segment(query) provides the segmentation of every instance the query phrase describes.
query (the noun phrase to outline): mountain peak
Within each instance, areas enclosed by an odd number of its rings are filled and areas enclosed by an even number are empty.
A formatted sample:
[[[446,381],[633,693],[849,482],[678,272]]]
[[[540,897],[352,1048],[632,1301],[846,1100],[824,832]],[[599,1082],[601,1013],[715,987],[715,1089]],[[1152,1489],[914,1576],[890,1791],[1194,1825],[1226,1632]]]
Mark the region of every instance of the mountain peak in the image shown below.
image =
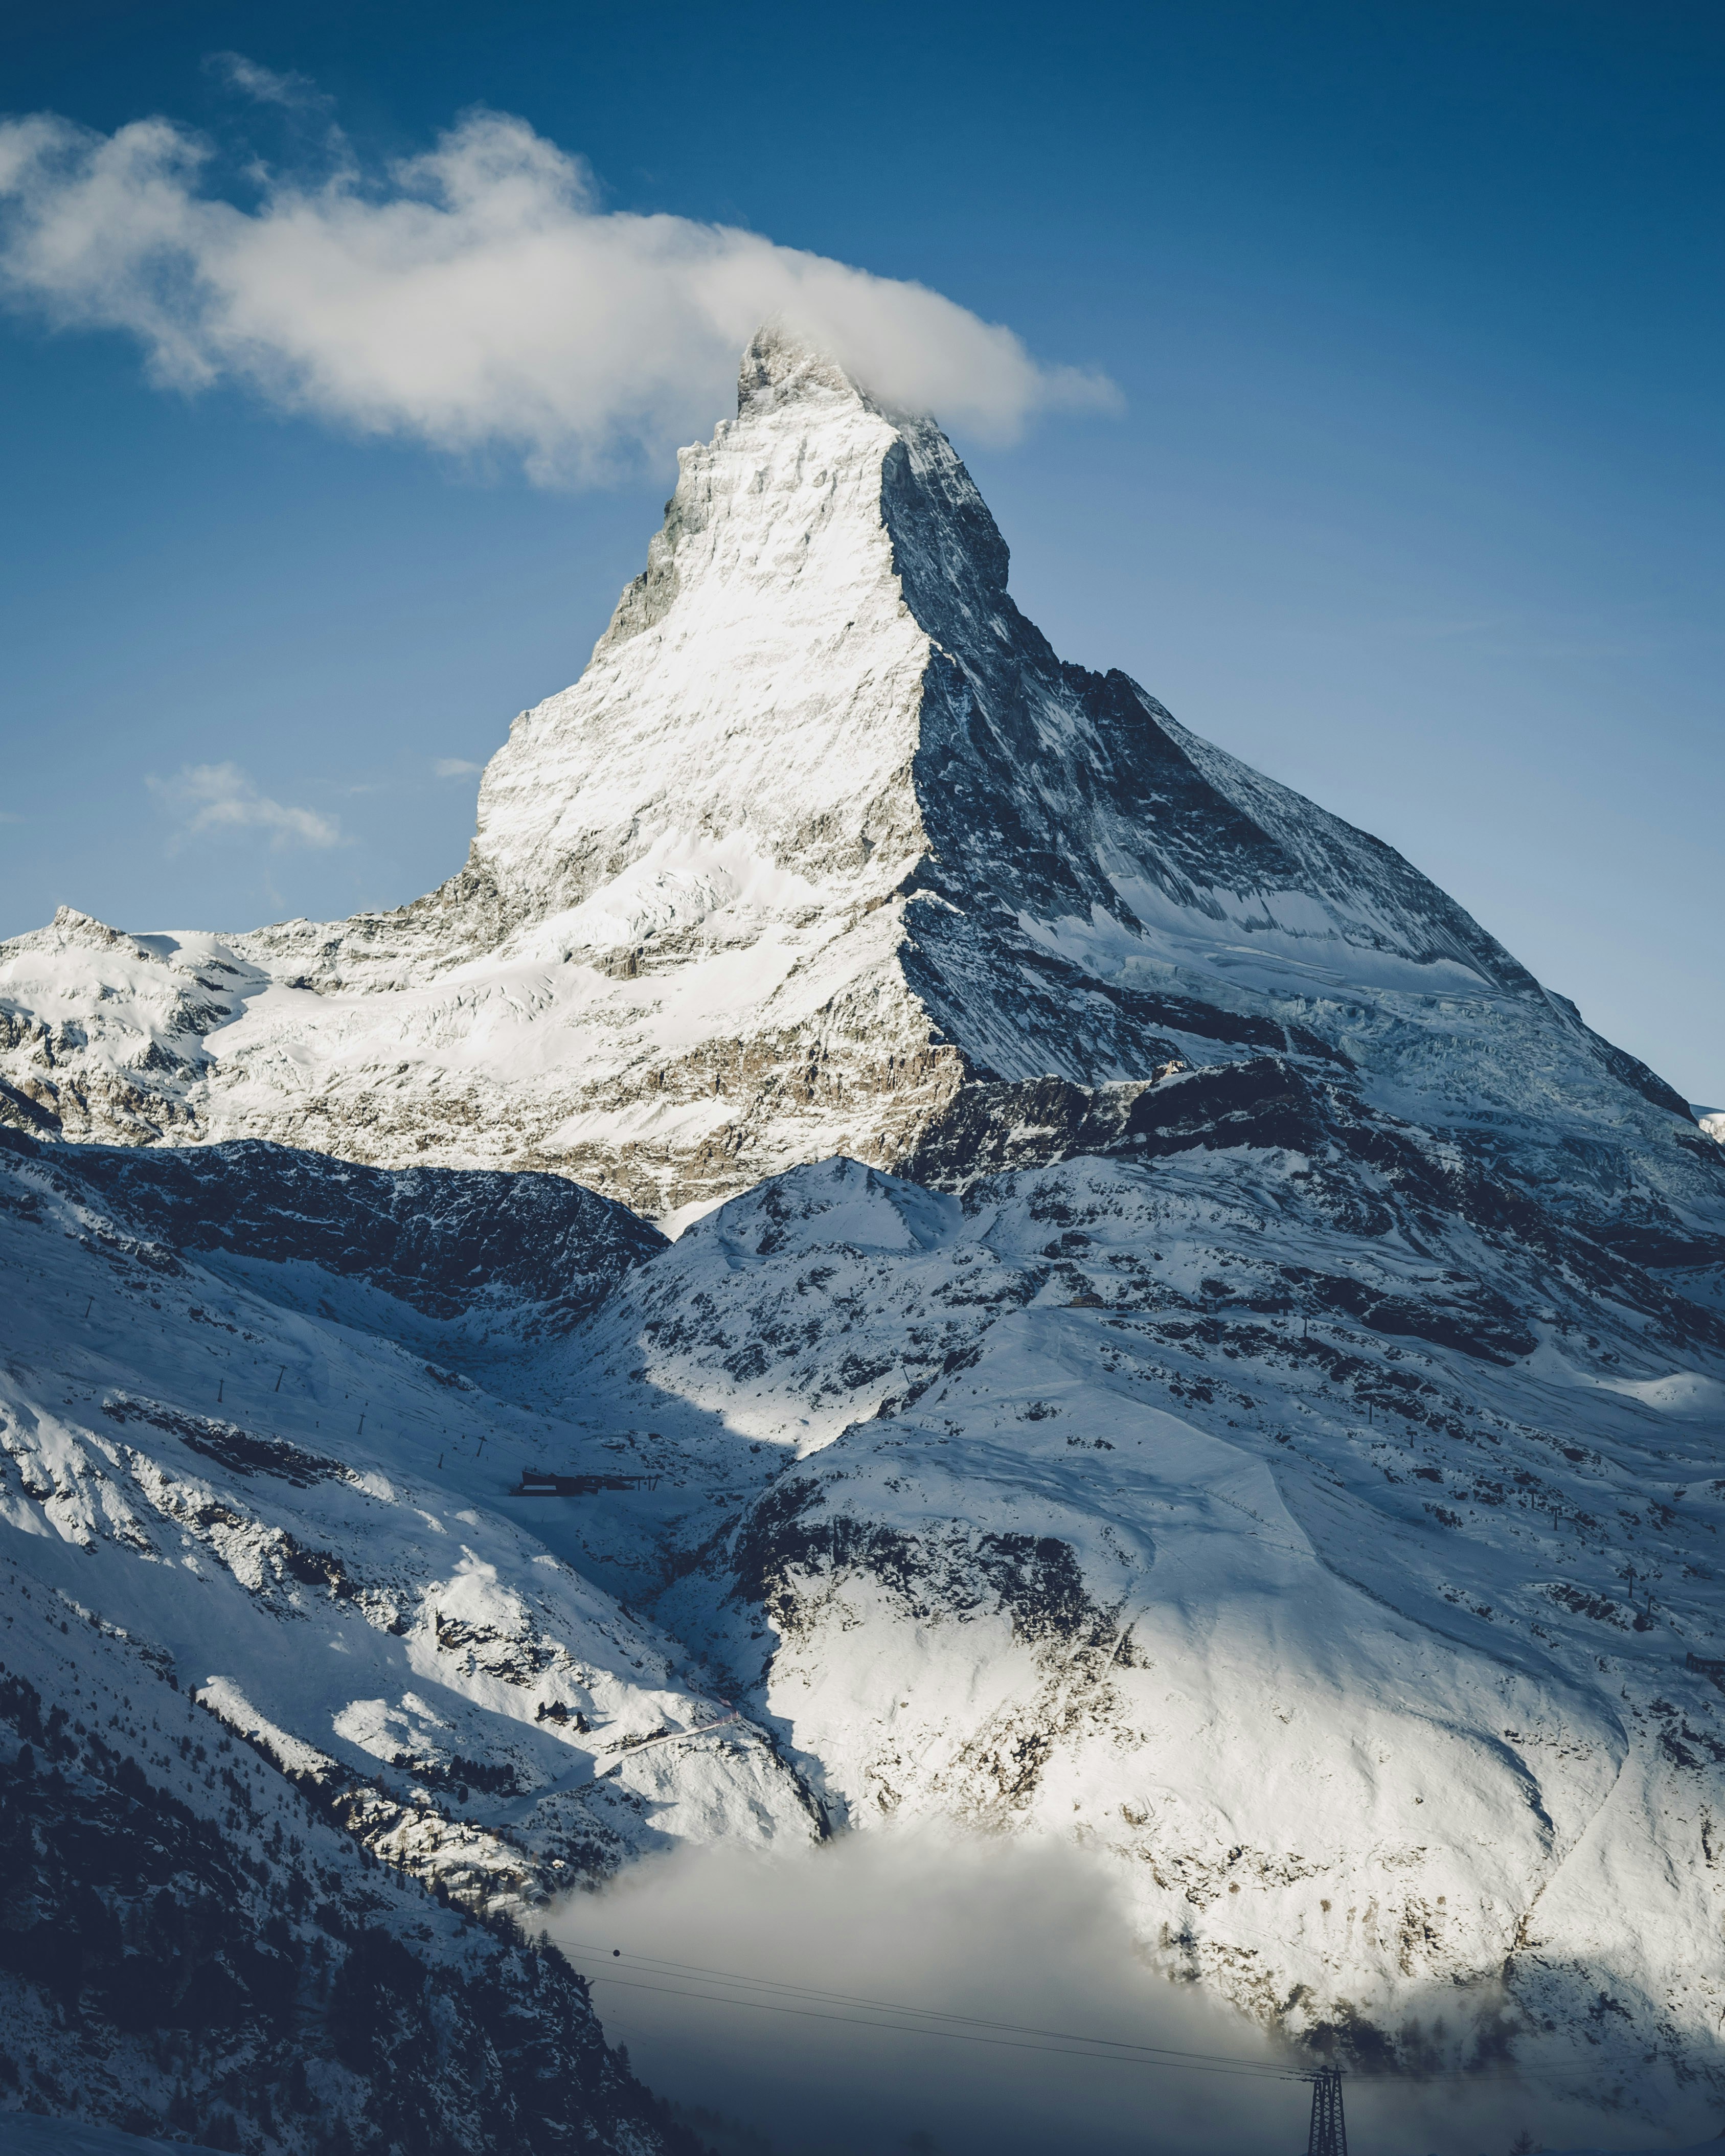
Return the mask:
[[[192,1135],[263,1134],[378,1163],[554,1168],[658,1217],[727,1195],[793,1163],[844,1153],[882,1166],[945,1158],[940,1132],[1027,1109],[1024,1087],[1065,1086],[1053,1124],[1113,1128],[1086,1091],[1266,1055],[1314,1057],[1319,1077],[1367,1068],[1393,1096],[1447,1124],[1486,1111],[1546,1127],[1548,1102],[1615,1129],[1634,1099],[1670,1112],[1658,1081],[1599,1042],[1458,906],[1388,847],[1190,733],[1128,676],[1064,664],[1007,593],[1008,547],[961,459],[932,419],[884,411],[831,355],[784,323],[766,324],[742,357],[738,415],[684,450],[664,523],[578,681],[519,717],[485,771],[467,866],[438,891],[396,913],[197,942],[197,963],[100,1003],[99,1027],[71,1005],[29,938],[0,963],[19,1001],[6,1075],[72,1132],[167,1128]]]
[[[836,357],[807,335],[797,331],[783,320],[773,320],[758,328],[742,356],[738,378],[738,416],[768,412],[816,392],[838,395],[860,403],[867,400]]]

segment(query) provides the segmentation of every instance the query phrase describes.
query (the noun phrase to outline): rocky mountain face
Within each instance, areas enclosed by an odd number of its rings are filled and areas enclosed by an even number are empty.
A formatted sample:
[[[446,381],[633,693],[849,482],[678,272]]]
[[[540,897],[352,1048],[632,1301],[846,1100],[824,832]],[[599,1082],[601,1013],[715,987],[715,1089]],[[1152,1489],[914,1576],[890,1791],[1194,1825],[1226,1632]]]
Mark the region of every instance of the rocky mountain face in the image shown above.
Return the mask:
[[[577,685],[520,719],[486,773],[466,867],[398,913],[227,935],[121,933],[74,913],[3,948],[0,1254],[18,1291],[0,1394],[0,1537],[37,1600],[121,1628],[354,1845],[479,1919],[527,1919],[557,1892],[681,1840],[808,1841],[929,1816],[1081,1840],[1111,1866],[1151,1953],[1301,2046],[1416,2074],[1512,2056],[1668,2125],[1715,2119],[1724,2095],[1725,1152],[1679,1100],[1391,850],[1194,737],[1131,680],[1062,665],[1007,596],[1005,544],[939,430],[883,411],[817,355],[764,335],[745,358],[737,418],[684,457],[665,526]],[[576,1496],[511,1496],[526,1467],[587,1480]]]
[[[381,1165],[497,1166],[559,1172],[657,1218],[710,1204],[800,1161],[837,1153],[922,1173],[931,1131],[1018,1114],[1008,1088],[1051,1076],[1087,1088],[1276,1054],[1322,1081],[1363,1074],[1387,1106],[1485,1131],[1501,1119],[1615,1210],[1630,1194],[1609,1164],[1625,1115],[1656,1170],[1631,1202],[1661,1221],[1695,1183],[1676,1136],[1688,1111],[1656,1079],[1596,1037],[1455,905],[1388,848],[1192,736],[1132,681],[1062,664],[1007,594],[1008,549],[961,463],[933,423],[888,416],[817,354],[763,335],[744,360],[737,418],[685,453],[664,527],[578,683],[519,718],[485,773],[469,862],[443,889],[396,913],[231,935],[127,935],[71,912],[0,950],[0,1114],[42,1134],[136,1144],[258,1137]]]

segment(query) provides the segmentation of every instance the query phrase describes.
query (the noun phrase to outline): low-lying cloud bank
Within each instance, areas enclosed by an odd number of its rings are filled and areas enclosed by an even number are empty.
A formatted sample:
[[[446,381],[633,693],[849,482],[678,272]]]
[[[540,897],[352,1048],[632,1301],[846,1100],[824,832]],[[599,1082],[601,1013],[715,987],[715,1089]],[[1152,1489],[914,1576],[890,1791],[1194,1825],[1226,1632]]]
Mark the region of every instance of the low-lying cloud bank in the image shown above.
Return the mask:
[[[687,1851],[635,1866],[604,1892],[572,1897],[550,1926],[572,1962],[591,1979],[605,2028],[649,2083],[693,2112],[726,2156],[1223,2156],[1304,2147],[1311,2101],[1304,2083],[1253,2078],[1292,2059],[1260,2030],[1156,1972],[1133,1943],[1120,1906],[1118,1878],[1078,1849],[926,1831],[860,1834],[795,1856],[729,1850]],[[1489,2081],[1348,2087],[1349,2124],[1358,2144],[1394,2156],[1504,2156],[1521,2134],[1543,2146],[1644,2145],[1647,2133],[1508,2074]],[[948,2035],[861,2025],[872,2014],[832,1995],[896,2002],[981,2020],[1240,2061],[1246,2074],[1063,2052],[1028,2036],[1017,2045],[984,2028]],[[752,1989],[737,1976],[785,1988]]]
[[[777,319],[819,340],[894,408],[930,411],[988,439],[1011,440],[1040,409],[1109,407],[1117,393],[1101,376],[1038,363],[1015,336],[921,285],[881,277],[733,227],[600,208],[589,169],[516,116],[482,110],[467,114],[429,152],[368,177],[336,131],[321,177],[254,171],[256,206],[245,208],[208,190],[214,152],[203,139],[165,117],[141,120],[105,136],[49,113],[0,121],[0,291],[60,326],[120,329],[141,340],[157,382],[191,391],[227,379],[248,384],[279,406],[366,431],[411,437],[444,450],[506,449],[545,483],[601,477],[619,458],[705,432],[729,396],[740,350],[762,321]]]

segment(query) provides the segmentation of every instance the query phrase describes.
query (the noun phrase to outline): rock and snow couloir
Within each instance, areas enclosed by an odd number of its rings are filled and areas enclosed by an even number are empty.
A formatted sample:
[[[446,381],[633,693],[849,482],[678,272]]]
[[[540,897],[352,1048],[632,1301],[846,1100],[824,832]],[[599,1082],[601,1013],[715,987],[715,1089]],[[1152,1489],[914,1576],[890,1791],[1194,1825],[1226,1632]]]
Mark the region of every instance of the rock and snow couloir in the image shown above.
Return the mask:
[[[469,862],[443,889],[395,913],[233,935],[129,935],[69,912],[0,957],[0,1254],[34,1298],[0,1397],[0,1533],[33,1580],[157,1642],[217,1712],[297,1759],[362,1841],[426,1877],[514,1907],[675,1839],[784,1839],[930,1815],[1081,1838],[1116,1873],[1155,1954],[1285,2033],[1421,2067],[1511,2051],[1581,2073],[1613,2102],[1677,2120],[1725,2097],[1725,1613],[1717,1543],[1725,1513],[1725,1157],[1679,1101],[1391,850],[1190,735],[1132,681],[1062,665],[1007,597],[1005,545],[934,424],[885,413],[817,354],[764,335],[745,358],[737,418],[684,456],[665,527],[576,686],[521,718],[486,772]],[[521,1465],[638,1473],[644,1484],[526,1517],[506,1486]],[[696,1221],[670,1245],[614,1202]]]

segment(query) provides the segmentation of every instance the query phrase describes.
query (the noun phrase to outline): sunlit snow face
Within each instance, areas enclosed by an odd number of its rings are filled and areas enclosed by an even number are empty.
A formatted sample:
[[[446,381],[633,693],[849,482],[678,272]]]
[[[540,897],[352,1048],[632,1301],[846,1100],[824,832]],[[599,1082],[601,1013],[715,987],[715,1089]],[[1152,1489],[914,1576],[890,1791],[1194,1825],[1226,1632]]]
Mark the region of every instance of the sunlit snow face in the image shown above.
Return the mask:
[[[818,904],[820,893],[807,879],[765,857],[745,832],[714,841],[701,835],[667,833],[582,904],[531,923],[510,939],[499,953],[501,959],[546,960],[632,947],[660,935],[677,935],[706,927],[716,942],[752,939],[768,918]]]

